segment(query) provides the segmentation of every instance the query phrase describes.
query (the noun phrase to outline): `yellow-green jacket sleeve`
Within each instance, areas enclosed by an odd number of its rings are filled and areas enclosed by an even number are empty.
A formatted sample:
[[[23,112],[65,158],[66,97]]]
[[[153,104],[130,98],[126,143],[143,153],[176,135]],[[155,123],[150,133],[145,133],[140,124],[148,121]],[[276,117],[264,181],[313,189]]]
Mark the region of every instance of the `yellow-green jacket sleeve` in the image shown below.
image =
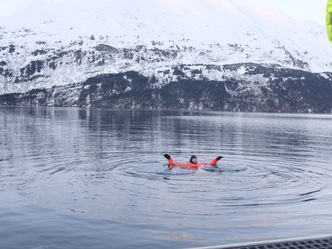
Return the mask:
[[[328,36],[330,41],[332,42],[332,0],[328,0],[327,7],[327,16],[326,16],[327,30]]]

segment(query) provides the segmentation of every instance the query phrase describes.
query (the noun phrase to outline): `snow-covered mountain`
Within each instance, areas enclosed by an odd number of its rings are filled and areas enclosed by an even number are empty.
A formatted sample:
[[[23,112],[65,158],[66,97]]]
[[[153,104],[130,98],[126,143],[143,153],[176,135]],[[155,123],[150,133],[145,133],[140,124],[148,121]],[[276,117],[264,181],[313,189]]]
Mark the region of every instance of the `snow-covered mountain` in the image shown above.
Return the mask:
[[[325,28],[309,21],[295,20],[274,9],[257,6],[243,7],[230,0],[72,0],[55,2],[40,1],[24,12],[12,17],[0,17],[0,95],[16,93],[26,93],[35,89],[69,86],[81,84],[95,77],[112,74],[125,75],[129,72],[135,72],[148,80],[151,89],[160,89],[171,83],[187,80],[198,80],[222,82],[229,80],[245,81],[265,85],[274,80],[274,74],[252,74],[253,68],[248,63],[276,69],[289,69],[316,74],[331,80],[329,72],[332,72],[332,48],[326,37]],[[232,64],[243,65],[232,67],[224,66]]]

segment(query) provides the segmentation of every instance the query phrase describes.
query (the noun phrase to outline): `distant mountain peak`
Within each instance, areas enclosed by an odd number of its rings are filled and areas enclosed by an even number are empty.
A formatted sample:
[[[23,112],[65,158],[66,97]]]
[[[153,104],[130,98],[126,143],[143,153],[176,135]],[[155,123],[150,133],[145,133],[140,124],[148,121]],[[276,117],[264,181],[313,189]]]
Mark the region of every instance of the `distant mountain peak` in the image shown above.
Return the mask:
[[[246,7],[240,6],[229,0],[93,0],[71,0],[53,2],[39,1],[24,12],[10,17],[0,17],[2,29],[0,35],[0,93],[21,92],[37,88],[78,83],[96,75],[134,71],[148,77],[153,77],[158,84],[165,84],[179,77],[164,72],[173,72],[171,68],[181,65],[189,65],[189,71],[184,70],[190,76],[191,65],[220,66],[229,64],[250,63],[273,65],[277,64],[284,68],[298,69],[310,72],[332,72],[332,48],[326,37],[325,28],[314,23],[295,20],[276,9],[250,5]],[[215,69],[208,69],[201,77],[206,79],[223,80],[226,74]]]

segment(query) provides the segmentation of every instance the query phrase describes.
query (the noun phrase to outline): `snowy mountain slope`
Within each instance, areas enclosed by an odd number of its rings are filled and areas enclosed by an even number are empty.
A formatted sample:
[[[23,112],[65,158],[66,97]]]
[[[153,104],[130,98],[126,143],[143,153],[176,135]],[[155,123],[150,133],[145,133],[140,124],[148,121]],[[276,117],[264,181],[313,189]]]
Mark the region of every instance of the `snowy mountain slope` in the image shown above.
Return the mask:
[[[184,75],[194,77],[197,70],[201,70],[204,80],[224,81],[231,75],[238,75],[239,80],[245,78],[249,81],[266,82],[270,79],[260,75],[249,77],[245,68],[225,71],[219,66],[240,63],[255,63],[265,65],[277,65],[281,68],[291,68],[311,72],[332,72],[332,48],[327,40],[324,28],[312,22],[294,20],[275,9],[268,9],[255,6],[244,9],[230,0],[97,0],[72,0],[65,2],[49,2],[41,1],[23,13],[16,16],[0,17],[0,94],[22,93],[39,88],[50,88],[54,86],[63,86],[83,82],[98,75],[122,73],[133,71],[151,79],[152,88],[159,88],[180,79],[174,70],[178,65],[185,65]],[[212,69],[206,66],[215,65]]]
[[[171,72],[164,72],[177,79],[156,88],[152,87],[155,79],[143,76],[137,72],[131,71],[123,73],[105,74],[92,77],[81,83],[54,87],[46,89],[35,89],[25,93],[19,93],[0,95],[0,105],[47,106],[81,106],[108,107],[116,109],[171,109],[200,110],[276,112],[332,113],[332,73],[319,74],[292,69],[286,69],[276,65],[262,65],[250,63],[219,66],[209,65],[197,65],[194,69],[187,65],[174,66]],[[224,72],[223,81],[217,80],[206,80],[206,72]]]

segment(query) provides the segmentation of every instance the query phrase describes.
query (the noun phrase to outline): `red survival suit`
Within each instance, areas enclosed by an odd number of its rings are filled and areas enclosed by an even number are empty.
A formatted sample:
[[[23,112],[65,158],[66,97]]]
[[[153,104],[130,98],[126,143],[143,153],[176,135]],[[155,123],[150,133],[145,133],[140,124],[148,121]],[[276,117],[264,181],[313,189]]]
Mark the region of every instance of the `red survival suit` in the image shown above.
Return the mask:
[[[170,155],[166,154],[163,156],[168,160],[169,166],[169,168],[178,167],[185,167],[195,169],[197,169],[202,166],[217,166],[218,161],[224,157],[219,156],[211,161],[212,162],[191,163],[193,162],[183,163],[177,163],[172,159]]]

